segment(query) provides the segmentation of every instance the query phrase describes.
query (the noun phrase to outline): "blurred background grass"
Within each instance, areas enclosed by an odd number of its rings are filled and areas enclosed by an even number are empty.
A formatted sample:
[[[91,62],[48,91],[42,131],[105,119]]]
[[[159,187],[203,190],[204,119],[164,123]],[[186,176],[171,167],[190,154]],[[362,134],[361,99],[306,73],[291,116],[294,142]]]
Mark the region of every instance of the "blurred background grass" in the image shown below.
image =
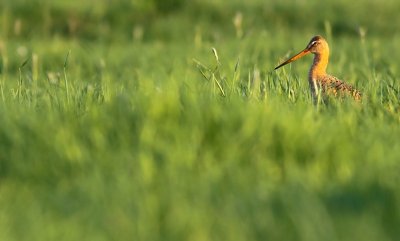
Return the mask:
[[[144,1],[76,1],[2,0],[0,7],[0,240],[395,240],[399,237],[400,211],[399,87],[398,80],[400,55],[398,1],[334,1],[221,1],[160,0]],[[280,60],[304,47],[314,34],[322,34],[328,39],[332,50],[329,72],[357,86],[367,98],[360,106],[348,101],[333,101],[316,109],[312,106],[306,78],[311,59],[306,58],[278,72],[270,72]],[[219,59],[210,50],[215,47]]]

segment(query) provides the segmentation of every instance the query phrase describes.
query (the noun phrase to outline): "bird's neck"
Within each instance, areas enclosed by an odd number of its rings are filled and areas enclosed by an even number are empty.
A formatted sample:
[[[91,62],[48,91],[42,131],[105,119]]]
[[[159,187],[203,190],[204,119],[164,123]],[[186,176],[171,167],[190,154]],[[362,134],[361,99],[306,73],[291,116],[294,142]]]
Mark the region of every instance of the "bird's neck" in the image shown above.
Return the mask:
[[[315,53],[314,56],[313,64],[312,65],[309,72],[309,79],[315,81],[319,79],[319,78],[317,77],[326,75],[326,69],[328,64],[329,58],[329,52],[325,51],[327,52],[317,53]]]

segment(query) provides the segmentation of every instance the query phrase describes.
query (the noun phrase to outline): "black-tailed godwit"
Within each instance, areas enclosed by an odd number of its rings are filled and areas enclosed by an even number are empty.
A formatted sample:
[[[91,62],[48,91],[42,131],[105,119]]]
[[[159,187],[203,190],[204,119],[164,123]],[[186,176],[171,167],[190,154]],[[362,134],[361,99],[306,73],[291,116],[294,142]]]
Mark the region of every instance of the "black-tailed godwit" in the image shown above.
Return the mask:
[[[340,96],[338,97],[350,96],[356,100],[360,102],[362,97],[361,93],[352,86],[344,82],[333,76],[326,73],[326,69],[328,64],[329,58],[329,47],[327,41],[323,37],[319,36],[314,36],[304,50],[290,58],[281,64],[276,67],[275,66],[275,70],[306,55],[310,53],[314,54],[314,58],[313,63],[309,71],[309,77],[308,75],[309,84],[314,103],[318,102],[319,93],[322,97],[327,96]]]

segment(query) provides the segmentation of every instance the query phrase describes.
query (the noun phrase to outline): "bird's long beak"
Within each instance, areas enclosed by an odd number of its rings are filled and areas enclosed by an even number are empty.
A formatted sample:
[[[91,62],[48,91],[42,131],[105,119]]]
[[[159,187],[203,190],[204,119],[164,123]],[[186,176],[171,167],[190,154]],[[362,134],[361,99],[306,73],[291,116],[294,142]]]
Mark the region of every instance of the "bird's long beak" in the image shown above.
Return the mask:
[[[305,49],[299,53],[290,58],[281,64],[276,67],[275,67],[274,71],[275,70],[281,67],[298,59],[308,54],[309,52],[310,54],[310,50],[307,48]]]

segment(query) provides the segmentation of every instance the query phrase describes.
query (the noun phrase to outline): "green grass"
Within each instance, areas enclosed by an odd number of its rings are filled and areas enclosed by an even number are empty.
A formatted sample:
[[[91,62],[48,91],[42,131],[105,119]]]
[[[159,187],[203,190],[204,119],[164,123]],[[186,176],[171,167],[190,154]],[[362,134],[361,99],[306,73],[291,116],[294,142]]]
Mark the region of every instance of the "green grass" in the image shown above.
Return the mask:
[[[119,3],[70,1],[19,1],[0,2],[0,240],[316,240],[397,240],[400,235],[400,141],[399,63],[400,59],[398,15],[399,2],[388,0],[377,6],[374,1],[364,1],[348,6],[346,1],[327,2],[324,6],[317,1],[267,3],[263,1],[182,1],[178,8],[172,7],[175,1],[123,1]],[[365,99],[360,105],[350,100],[334,100],[314,107],[310,97],[306,75],[312,58],[307,57],[277,71],[271,71],[283,58],[303,49],[314,34],[326,35],[331,47],[331,63],[327,71],[354,85],[363,92]],[[239,11],[242,15],[242,26],[234,26],[233,19]],[[372,8],[380,18],[369,17]]]

